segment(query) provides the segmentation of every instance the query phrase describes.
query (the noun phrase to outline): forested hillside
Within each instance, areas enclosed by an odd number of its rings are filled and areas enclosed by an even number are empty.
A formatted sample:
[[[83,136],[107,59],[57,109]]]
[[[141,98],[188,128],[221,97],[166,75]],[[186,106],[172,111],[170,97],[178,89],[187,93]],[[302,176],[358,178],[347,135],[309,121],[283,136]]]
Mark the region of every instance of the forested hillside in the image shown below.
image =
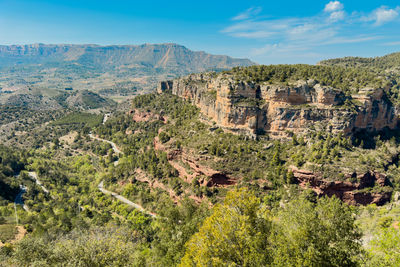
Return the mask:
[[[373,72],[366,69],[346,68],[339,66],[325,66],[303,65],[297,64],[299,65],[263,65],[247,67],[236,67],[231,70],[224,72],[226,74],[231,74],[236,81],[246,81],[264,82],[272,84],[277,83],[281,83],[286,84],[296,82],[300,80],[304,80],[315,79],[323,85],[331,86],[335,88],[343,90],[344,92],[353,91],[365,87],[381,87],[385,85],[385,80],[378,76]]]
[[[178,97],[170,94],[150,94],[136,97],[129,110],[113,110],[111,115],[93,114],[82,111],[62,111],[40,115],[41,120],[31,116],[27,109],[17,121],[26,120],[32,125],[29,130],[17,129],[7,137],[6,144],[12,145],[13,150],[1,146],[2,182],[7,189],[2,197],[0,235],[3,244],[0,251],[0,261],[7,266],[190,266],[203,265],[218,266],[228,264],[235,266],[375,266],[382,264],[393,267],[399,261],[397,243],[399,239],[398,225],[400,213],[398,168],[399,138],[396,132],[391,131],[369,138],[361,135],[354,139],[341,135],[317,131],[304,136],[293,135],[289,140],[274,140],[267,137],[256,140],[226,132],[202,116],[199,109]],[[322,189],[301,178],[306,170],[322,182],[336,185],[363,184],[348,193],[357,196],[353,203],[339,194],[320,193]],[[16,223],[16,214],[19,223],[27,232],[22,239],[15,241],[20,230],[13,230]],[[357,202],[359,197],[377,199],[386,195],[392,196],[383,202]],[[22,196],[24,206],[19,203],[15,212],[13,203],[23,187],[27,190]],[[5,124],[14,120],[10,109],[3,120]],[[379,175],[384,175],[385,184],[381,185]]]
[[[9,93],[11,102],[3,102],[0,108],[0,263],[5,266],[398,266],[400,261],[398,244],[400,240],[400,134],[398,128],[398,85],[395,74],[367,66],[346,66],[336,63],[331,66],[283,65],[236,67],[228,71],[200,73],[162,82],[157,93],[138,95],[122,104],[118,104],[101,94],[69,87],[55,94],[48,90],[27,89],[26,94]],[[47,47],[39,54],[29,49],[25,52],[34,60],[43,57],[82,60],[87,56],[81,51]],[[104,64],[111,66],[122,52],[108,51],[91,46],[95,53],[113,54]]]
[[[356,67],[371,68],[377,71],[391,71],[398,72],[400,69],[400,53],[394,53],[380,57],[369,58],[355,57],[349,57],[333,59],[325,60],[318,63],[321,65],[336,65],[346,67]]]
[[[400,53],[393,53],[380,57],[369,58],[353,57],[349,57],[334,59],[325,60],[318,63],[319,65],[330,66],[334,66],[345,67],[346,69],[353,68],[361,69],[365,72],[367,70],[376,74],[386,81],[387,85],[387,89],[390,93],[395,104],[400,105],[399,96],[400,72]]]

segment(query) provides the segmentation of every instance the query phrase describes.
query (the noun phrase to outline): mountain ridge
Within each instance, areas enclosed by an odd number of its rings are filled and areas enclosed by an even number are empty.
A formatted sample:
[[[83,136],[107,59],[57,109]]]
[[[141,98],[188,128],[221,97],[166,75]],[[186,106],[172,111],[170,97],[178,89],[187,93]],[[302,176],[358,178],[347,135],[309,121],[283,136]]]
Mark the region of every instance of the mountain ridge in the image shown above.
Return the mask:
[[[236,66],[247,66],[256,64],[248,59],[237,59],[223,55],[214,55],[201,51],[192,51],[184,46],[172,43],[166,44],[116,45],[103,46],[92,44],[85,45],[75,44],[36,44],[0,46],[0,98],[2,98],[1,90],[15,92],[29,89],[45,89],[53,92],[58,91],[63,92],[67,87],[76,90],[88,90],[99,93],[106,91],[108,96],[126,96],[154,90],[158,81],[174,78],[192,73],[207,71],[219,71],[229,69]]]
[[[207,60],[209,58],[221,61],[220,63],[214,63],[215,67],[227,67],[222,64],[231,62],[236,65],[235,62],[239,65],[253,65],[255,63],[247,59],[240,58],[236,59],[225,55],[214,55],[207,53],[204,51],[193,51],[182,45],[174,43],[146,44],[136,45],[109,45],[87,44],[47,44],[40,43],[36,44],[14,45],[0,45],[0,59],[8,56],[13,57],[32,57],[53,56],[43,62],[48,62],[61,59],[67,61],[82,60],[82,56],[92,53],[97,55],[101,54],[105,55],[111,51],[116,52],[113,59],[118,59],[118,52],[126,52],[133,53],[133,55],[129,54],[127,60],[122,62],[125,64],[131,63],[140,60],[147,59],[142,54],[146,52],[145,56],[153,49],[153,53],[165,52],[160,55],[155,57],[162,59],[157,62],[166,60],[165,56],[170,54],[172,48],[179,52],[193,53],[189,56],[196,57],[205,56]],[[156,66],[164,64],[152,64]],[[35,59],[39,60],[40,58]]]

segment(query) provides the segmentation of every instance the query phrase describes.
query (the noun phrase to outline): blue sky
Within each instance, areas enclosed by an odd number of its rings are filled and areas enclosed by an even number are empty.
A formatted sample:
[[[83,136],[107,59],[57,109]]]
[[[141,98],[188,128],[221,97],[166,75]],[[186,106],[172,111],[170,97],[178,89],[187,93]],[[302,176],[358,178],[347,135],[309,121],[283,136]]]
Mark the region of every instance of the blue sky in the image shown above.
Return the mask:
[[[262,64],[293,63],[309,63],[313,64],[322,59],[346,56],[378,56],[393,52],[400,51],[400,2],[392,0],[382,1],[351,0],[345,1],[296,1],[292,0],[268,1],[225,1],[221,0],[183,1],[132,1],[114,0],[110,1],[42,0],[0,0],[0,44],[55,43],[135,44],[172,42],[182,44],[193,50],[200,50],[216,54],[225,54],[236,57],[245,57]]]

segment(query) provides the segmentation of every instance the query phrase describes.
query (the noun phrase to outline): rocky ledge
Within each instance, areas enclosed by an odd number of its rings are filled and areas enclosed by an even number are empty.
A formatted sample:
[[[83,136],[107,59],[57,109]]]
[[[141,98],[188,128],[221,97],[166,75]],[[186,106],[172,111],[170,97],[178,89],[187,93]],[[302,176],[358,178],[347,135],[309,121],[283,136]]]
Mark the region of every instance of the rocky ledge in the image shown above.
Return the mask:
[[[162,144],[157,136],[154,140],[154,148],[159,151],[163,151],[167,153],[167,158],[172,167],[176,169],[180,177],[186,182],[190,184],[196,179],[200,186],[215,187],[225,187],[237,184],[237,179],[233,177],[228,173],[215,170],[207,166],[201,164],[201,162],[210,159],[208,156],[202,155],[197,155],[191,151],[184,149],[180,149],[172,148],[170,143]]]
[[[353,205],[366,205],[371,204],[382,205],[390,201],[392,194],[392,189],[389,185],[389,182],[385,175],[377,172],[370,171],[361,174],[353,173],[347,175],[346,179],[351,181],[330,181],[322,178],[321,174],[311,172],[311,171],[302,170],[292,167],[293,174],[299,185],[303,188],[310,188],[319,196],[325,195],[330,197],[334,195],[347,203]]]
[[[286,137],[293,133],[304,133],[310,130],[328,131],[333,133],[338,132],[349,134],[362,129],[369,131],[379,131],[386,127],[393,129],[397,126],[398,116],[395,109],[387,97],[383,88],[366,88],[359,90],[357,94],[345,96],[343,92],[337,89],[323,85],[314,80],[301,81],[288,85],[260,83],[248,81],[238,81],[229,75],[222,74],[218,75],[211,73],[193,74],[186,77],[170,81],[161,82],[158,87],[158,93],[169,92],[188,100],[199,107],[204,117],[216,122],[220,127],[233,132],[245,133],[254,137],[260,134],[266,133],[273,137]]]

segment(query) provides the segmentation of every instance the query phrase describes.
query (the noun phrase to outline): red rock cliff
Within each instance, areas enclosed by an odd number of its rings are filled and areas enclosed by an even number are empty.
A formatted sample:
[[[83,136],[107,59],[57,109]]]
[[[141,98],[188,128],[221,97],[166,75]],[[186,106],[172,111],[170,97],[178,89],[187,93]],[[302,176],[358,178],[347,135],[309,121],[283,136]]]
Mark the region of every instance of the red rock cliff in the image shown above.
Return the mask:
[[[325,195],[330,197],[334,195],[350,205],[362,205],[373,204],[382,205],[391,200],[392,190],[385,190],[384,186],[388,185],[388,181],[385,175],[383,174],[371,171],[358,175],[355,173],[348,175],[348,178],[352,178],[353,182],[347,181],[330,181],[322,178],[320,174],[298,169],[294,167],[292,167],[293,174],[299,184],[303,188],[310,188],[320,196]],[[376,190],[371,190],[373,188]]]

